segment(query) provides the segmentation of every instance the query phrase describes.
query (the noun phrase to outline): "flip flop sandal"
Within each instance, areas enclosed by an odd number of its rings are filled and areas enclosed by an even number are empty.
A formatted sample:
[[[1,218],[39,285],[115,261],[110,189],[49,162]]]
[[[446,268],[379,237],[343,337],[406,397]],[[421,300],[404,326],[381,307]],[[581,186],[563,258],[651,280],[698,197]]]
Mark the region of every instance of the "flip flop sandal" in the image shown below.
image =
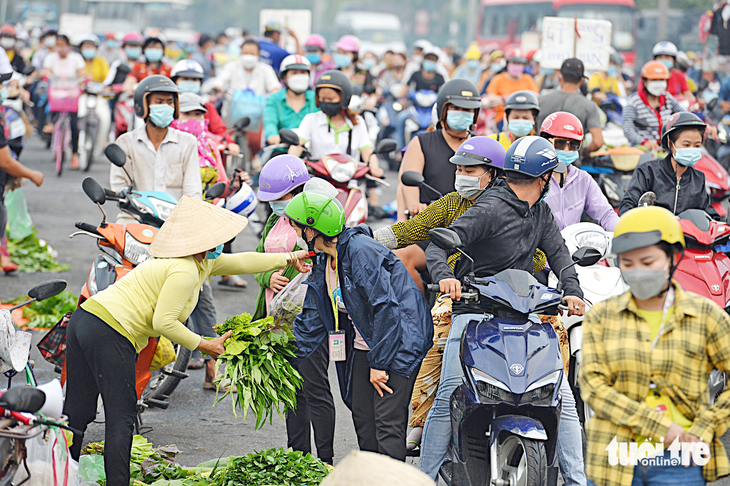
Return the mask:
[[[406,455],[409,457],[420,457],[420,443],[419,443],[415,441],[408,441],[407,444],[407,448]]]
[[[196,370],[204,368],[205,364],[204,363],[204,359],[202,358],[197,358],[199,359],[194,359],[190,361],[187,367],[187,369],[192,370]]]
[[[239,291],[245,289],[248,284],[245,280],[240,277],[236,275],[231,275],[225,280],[221,279],[218,283],[221,288],[227,290],[235,290]]]

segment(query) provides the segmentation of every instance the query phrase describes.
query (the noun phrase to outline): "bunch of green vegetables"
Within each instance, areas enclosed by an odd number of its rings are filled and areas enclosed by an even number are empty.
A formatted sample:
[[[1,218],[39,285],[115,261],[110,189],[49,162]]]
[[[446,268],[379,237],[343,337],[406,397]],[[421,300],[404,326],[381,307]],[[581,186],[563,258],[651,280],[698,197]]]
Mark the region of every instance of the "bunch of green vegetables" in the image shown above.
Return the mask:
[[[222,387],[225,391],[218,402],[230,395],[235,416],[237,405],[242,409],[244,421],[250,406],[256,418],[255,430],[261,428],[268,417],[270,424],[273,418],[273,409],[281,417],[280,403],[287,409],[296,409],[296,390],[301,387],[301,377],[288,361],[287,357],[294,357],[296,349],[294,336],[288,327],[276,324],[273,318],[269,317],[252,322],[249,314],[245,313],[228,319],[223,323],[215,326],[215,331],[220,335],[233,330],[232,336],[225,342],[226,352],[218,358],[218,364],[225,364],[225,372],[215,380],[219,391]]]
[[[19,271],[28,273],[37,272],[59,272],[68,270],[71,266],[59,264],[55,261],[52,249],[46,242],[38,239],[36,230],[34,229],[32,234],[22,239],[8,239],[8,250],[13,262],[18,265]]]
[[[68,291],[64,291],[57,295],[42,301],[35,301],[28,305],[22,308],[22,314],[24,318],[30,319],[29,323],[24,326],[28,328],[49,329],[59,322],[66,313],[75,311],[78,299],[74,294]],[[15,305],[24,302],[30,297],[27,296],[22,296],[1,303]]]
[[[259,486],[270,485],[285,486],[318,485],[329,472],[327,465],[311,455],[289,449],[278,448],[255,452],[242,457],[231,457],[227,463],[225,470],[215,475],[212,479],[211,486]]]

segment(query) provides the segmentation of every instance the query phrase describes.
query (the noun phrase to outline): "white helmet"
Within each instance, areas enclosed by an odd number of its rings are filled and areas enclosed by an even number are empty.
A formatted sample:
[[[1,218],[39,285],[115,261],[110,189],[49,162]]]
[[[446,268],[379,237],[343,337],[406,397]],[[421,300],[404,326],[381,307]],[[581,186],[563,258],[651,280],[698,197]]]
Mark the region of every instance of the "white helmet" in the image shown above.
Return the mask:
[[[232,196],[227,199],[224,208],[242,216],[249,217],[256,209],[258,201],[253,191],[249,185],[241,181],[241,188]]]
[[[198,62],[188,59],[184,59],[176,63],[171,71],[170,78],[174,80],[176,77],[183,76],[187,78],[204,79],[204,70]]]
[[[417,48],[423,50],[433,45],[431,42],[425,39],[419,39],[413,43],[413,48]]]
[[[311,64],[309,60],[305,57],[301,55],[297,54],[292,54],[287,56],[281,61],[280,68],[280,72],[283,77],[287,70],[303,70],[311,72]]]
[[[96,46],[98,47],[99,45],[99,39],[97,36],[88,34],[90,35],[84,35],[74,38],[74,44],[80,46],[84,43],[92,43]]]
[[[671,42],[666,41],[661,41],[654,45],[652,52],[652,56],[655,57],[659,55],[666,55],[671,56],[675,58],[677,57],[678,50],[675,44]]]

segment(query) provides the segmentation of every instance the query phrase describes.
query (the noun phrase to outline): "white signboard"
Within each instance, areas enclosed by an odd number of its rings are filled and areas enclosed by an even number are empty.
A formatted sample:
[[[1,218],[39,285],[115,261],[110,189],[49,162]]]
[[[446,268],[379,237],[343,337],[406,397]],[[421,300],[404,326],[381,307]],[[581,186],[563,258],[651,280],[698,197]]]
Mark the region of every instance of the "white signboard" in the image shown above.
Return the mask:
[[[292,38],[287,34],[287,29],[291,29],[296,35],[302,47],[306,39],[311,33],[312,21],[312,14],[311,10],[305,9],[261,9],[259,16],[259,24],[260,34],[263,36],[265,25],[270,21],[277,21],[281,23],[282,29],[283,47],[290,52],[296,52],[296,44]]]
[[[611,42],[612,25],[610,21],[602,20],[565,18],[559,17],[544,17],[542,21],[541,67],[552,69],[559,69],[563,61],[568,58],[577,58],[583,61],[586,72],[591,71],[604,71],[608,70]]]
[[[73,39],[83,35],[93,34],[94,30],[93,31],[94,21],[93,16],[89,15],[69,13],[65,13],[60,16],[58,33],[66,35],[73,41]]]

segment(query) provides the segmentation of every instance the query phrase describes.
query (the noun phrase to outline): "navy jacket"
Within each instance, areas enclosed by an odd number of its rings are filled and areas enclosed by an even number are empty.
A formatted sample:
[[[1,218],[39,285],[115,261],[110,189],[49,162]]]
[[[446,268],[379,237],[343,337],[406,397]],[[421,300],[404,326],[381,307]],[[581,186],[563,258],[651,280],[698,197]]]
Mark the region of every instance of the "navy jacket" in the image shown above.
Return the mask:
[[[368,355],[371,368],[409,377],[421,363],[433,340],[433,321],[425,299],[402,263],[392,252],[372,238],[372,231],[365,223],[353,228],[346,228],[339,236],[337,244],[338,272],[343,300],[348,312],[339,316],[339,326],[346,336],[346,360],[337,364],[341,395],[346,405],[351,408],[352,391],[350,387],[354,352],[354,331],[347,314],[371,349]],[[293,326],[298,348],[297,359],[306,358],[321,345],[335,325],[333,310],[325,279],[327,256],[321,253],[311,274],[305,283],[309,286],[302,309]]]

